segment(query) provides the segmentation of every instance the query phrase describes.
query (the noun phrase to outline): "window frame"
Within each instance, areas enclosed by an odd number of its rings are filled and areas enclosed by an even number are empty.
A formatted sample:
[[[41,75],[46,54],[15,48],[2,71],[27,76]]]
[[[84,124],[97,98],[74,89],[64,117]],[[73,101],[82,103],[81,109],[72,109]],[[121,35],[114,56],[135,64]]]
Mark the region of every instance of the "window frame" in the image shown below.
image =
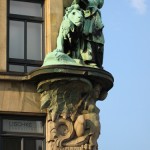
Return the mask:
[[[41,67],[43,63],[45,53],[44,48],[45,50],[44,42],[45,44],[44,36],[45,38],[44,30],[45,32],[44,25],[44,0],[14,0],[20,2],[20,1],[25,2],[40,3],[42,6],[42,17],[30,16],[15,14],[11,14],[10,11],[10,1],[12,0],[7,0],[7,72],[12,72],[21,73],[29,73],[27,72],[27,68],[28,66],[35,67]],[[42,60],[35,60],[27,59],[27,24],[28,22],[35,23],[40,23],[42,26],[42,53]],[[24,59],[14,58],[9,58],[9,39],[10,41],[9,37],[10,29],[9,31],[10,23],[8,23],[12,20],[13,21],[22,21],[24,24]],[[9,65],[19,65],[24,67],[24,72],[10,71],[9,69]]]
[[[21,145],[21,150],[25,149],[24,148],[24,140],[29,139],[38,140],[42,140],[43,142],[42,147],[43,149],[41,150],[46,150],[46,119],[45,114],[38,116],[29,115],[29,116],[22,114],[24,115],[20,114],[19,115],[13,114],[12,115],[6,114],[1,114],[0,117],[0,149],[4,148],[3,147],[3,138],[16,138],[20,139],[21,143],[22,147]],[[6,119],[15,120],[34,121],[42,121],[43,125],[43,133],[25,133],[19,132],[21,133],[17,132],[9,132],[3,131],[3,120]]]

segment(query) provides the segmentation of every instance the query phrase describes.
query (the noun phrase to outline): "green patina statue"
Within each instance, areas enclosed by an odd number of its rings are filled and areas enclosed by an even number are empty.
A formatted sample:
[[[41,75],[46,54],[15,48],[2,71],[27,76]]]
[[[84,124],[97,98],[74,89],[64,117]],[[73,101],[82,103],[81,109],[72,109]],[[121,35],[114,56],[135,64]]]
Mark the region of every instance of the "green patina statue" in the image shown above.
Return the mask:
[[[104,42],[104,38],[103,33],[102,31],[104,26],[101,19],[101,13],[99,9],[103,6],[104,0],[74,0],[72,4],[79,4],[84,13],[84,18],[83,37],[83,44],[81,50],[82,59],[90,63],[94,63],[99,67],[101,67],[103,62],[103,56]]]
[[[69,54],[69,55],[71,58],[80,59],[80,55],[79,51],[80,47],[80,42],[82,34],[83,26],[83,19],[84,19],[82,11],[80,8],[81,7],[77,4],[74,4],[66,9],[64,18],[60,27],[59,34],[57,38],[57,51],[60,51]]]
[[[78,4],[74,4],[69,7],[66,8],[65,14],[59,30],[59,33],[57,39],[57,45],[56,49],[52,52],[49,53],[45,58],[43,66],[51,65],[56,64],[61,64],[76,65],[80,65],[79,61],[78,62],[78,63],[74,60],[81,60],[82,60],[80,52],[80,46],[83,28],[83,24],[84,18],[83,13]]]
[[[104,38],[103,33],[102,31],[104,26],[102,23],[100,10],[99,9],[103,6],[104,0],[74,0],[71,6],[66,8],[65,14],[62,22],[60,27],[59,34],[57,38],[57,48],[46,56],[43,66],[54,64],[84,65],[92,67],[97,67],[101,68],[102,66],[103,60]]]

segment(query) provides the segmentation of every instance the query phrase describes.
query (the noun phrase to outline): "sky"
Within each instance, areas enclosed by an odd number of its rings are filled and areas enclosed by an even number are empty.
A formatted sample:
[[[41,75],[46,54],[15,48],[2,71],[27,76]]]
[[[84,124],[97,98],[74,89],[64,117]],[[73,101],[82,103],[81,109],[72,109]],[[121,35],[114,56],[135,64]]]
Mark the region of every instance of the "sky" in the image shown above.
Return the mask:
[[[114,87],[110,90],[107,98],[103,101],[98,101],[97,105],[100,109],[101,134],[98,140],[99,146],[99,150],[150,150],[150,83],[150,0],[105,0],[104,5],[101,10],[102,16],[102,20],[105,26],[104,28],[105,44],[104,61],[103,65],[104,69],[110,72],[114,77]]]

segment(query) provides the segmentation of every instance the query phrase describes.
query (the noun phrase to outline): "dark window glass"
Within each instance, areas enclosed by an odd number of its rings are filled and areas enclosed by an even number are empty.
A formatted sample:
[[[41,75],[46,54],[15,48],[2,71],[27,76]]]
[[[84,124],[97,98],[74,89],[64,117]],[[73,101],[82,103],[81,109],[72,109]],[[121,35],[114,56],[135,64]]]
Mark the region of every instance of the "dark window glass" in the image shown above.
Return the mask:
[[[8,0],[9,3],[8,8],[8,56],[8,71],[13,72],[21,72],[25,73],[29,71],[33,71],[31,67],[39,67],[42,65],[44,56],[43,47],[43,22],[44,24],[43,15],[43,0]],[[28,67],[26,66],[30,66],[30,70]]]
[[[3,150],[21,150],[21,138],[16,138],[4,137],[2,141],[3,143]]]
[[[43,150],[43,140],[39,140],[28,138],[23,138],[9,137],[6,137],[2,138],[3,147],[2,145],[3,150]]]
[[[27,139],[25,139],[24,142],[24,150],[42,150],[43,148],[42,149],[43,145],[43,141],[41,140]]]
[[[31,16],[42,17],[42,5],[39,3],[34,3],[22,1],[15,1],[11,0],[10,3],[10,13],[13,14],[17,14]]]
[[[24,22],[20,21],[16,21],[10,20],[9,23],[9,58],[15,58],[24,59]]]
[[[9,65],[9,71],[14,72],[22,72],[23,74],[24,70],[24,66],[18,65]]]
[[[38,23],[27,23],[27,59],[36,60],[42,60],[42,24]]]

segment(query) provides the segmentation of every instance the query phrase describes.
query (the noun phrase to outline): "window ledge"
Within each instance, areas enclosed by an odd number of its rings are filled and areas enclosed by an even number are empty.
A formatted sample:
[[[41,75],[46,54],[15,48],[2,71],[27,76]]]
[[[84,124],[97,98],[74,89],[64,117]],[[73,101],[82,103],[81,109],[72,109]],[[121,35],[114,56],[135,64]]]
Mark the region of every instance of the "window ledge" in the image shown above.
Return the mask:
[[[27,74],[23,73],[18,73],[4,72],[0,72],[0,80],[17,80],[18,81],[27,80],[28,76]]]

